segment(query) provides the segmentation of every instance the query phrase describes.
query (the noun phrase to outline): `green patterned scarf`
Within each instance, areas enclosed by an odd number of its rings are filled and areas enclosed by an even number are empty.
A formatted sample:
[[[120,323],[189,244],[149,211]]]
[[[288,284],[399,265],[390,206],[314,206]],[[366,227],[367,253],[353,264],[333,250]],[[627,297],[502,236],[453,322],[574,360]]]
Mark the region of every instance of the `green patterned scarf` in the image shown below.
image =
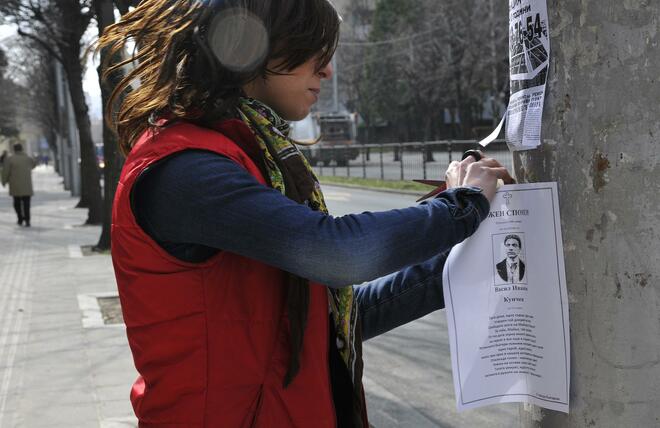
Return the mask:
[[[266,169],[271,186],[296,202],[308,205],[311,209],[325,213],[328,212],[319,183],[308,162],[289,137],[289,125],[270,108],[257,100],[243,98],[239,107],[240,118],[248,125],[254,134],[263,154]],[[361,329],[359,325],[358,310],[354,297],[354,290],[352,285],[337,289],[328,287],[329,301],[337,333],[337,342],[340,354],[350,373],[354,386],[356,412],[361,414],[363,410]],[[289,286],[288,304],[292,341],[292,361],[285,379],[285,386],[295,377],[299,367],[299,355],[302,345],[309,301],[308,281],[291,275],[294,279]],[[295,322],[301,323],[296,327]]]

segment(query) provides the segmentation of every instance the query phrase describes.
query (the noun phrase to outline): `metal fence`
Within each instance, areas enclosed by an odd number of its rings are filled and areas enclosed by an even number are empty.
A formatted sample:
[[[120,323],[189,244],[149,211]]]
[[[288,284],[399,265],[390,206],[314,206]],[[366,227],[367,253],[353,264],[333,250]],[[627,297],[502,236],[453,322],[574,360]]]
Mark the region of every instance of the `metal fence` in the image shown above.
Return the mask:
[[[343,146],[306,148],[302,150],[313,165],[315,172],[320,176],[354,177],[387,180],[442,179],[449,163],[455,160],[461,160],[462,154],[468,149],[479,149],[488,156],[497,160],[508,169],[512,169],[512,157],[505,142],[498,140],[492,143],[486,148],[479,147],[476,141],[465,141],[444,141],[413,143],[355,145],[348,147]]]

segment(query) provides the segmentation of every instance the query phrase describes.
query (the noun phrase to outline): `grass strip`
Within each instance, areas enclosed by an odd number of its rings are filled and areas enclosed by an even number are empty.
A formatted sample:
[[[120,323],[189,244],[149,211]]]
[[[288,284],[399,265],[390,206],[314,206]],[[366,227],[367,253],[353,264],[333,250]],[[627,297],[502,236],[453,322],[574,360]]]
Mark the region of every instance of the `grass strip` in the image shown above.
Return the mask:
[[[319,179],[322,184],[343,184],[368,188],[379,189],[384,189],[402,191],[429,192],[432,188],[432,187],[409,181],[388,180],[356,178],[352,177],[344,177],[320,176]]]

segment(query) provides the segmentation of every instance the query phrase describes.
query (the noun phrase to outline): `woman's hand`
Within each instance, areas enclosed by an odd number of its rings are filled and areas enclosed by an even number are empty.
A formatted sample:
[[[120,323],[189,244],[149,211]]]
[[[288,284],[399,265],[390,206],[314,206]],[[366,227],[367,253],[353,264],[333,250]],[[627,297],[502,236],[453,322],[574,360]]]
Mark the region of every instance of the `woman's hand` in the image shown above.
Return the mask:
[[[478,161],[471,155],[461,162],[455,161],[450,164],[445,175],[447,188],[451,188],[463,186],[474,186],[482,189],[484,195],[491,202],[496,192],[498,179],[500,179],[506,184],[516,183],[504,166],[494,159],[485,157]]]

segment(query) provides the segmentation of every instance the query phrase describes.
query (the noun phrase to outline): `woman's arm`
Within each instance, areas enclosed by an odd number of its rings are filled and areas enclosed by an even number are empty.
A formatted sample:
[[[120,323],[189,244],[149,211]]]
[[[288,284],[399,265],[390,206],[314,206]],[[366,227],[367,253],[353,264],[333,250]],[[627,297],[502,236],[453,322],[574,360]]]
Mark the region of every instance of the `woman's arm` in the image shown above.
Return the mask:
[[[490,207],[487,199],[474,189],[461,188],[448,191],[429,202],[407,208],[375,213],[354,214],[336,218],[310,209],[287,198],[277,191],[262,185],[243,168],[231,160],[213,153],[196,151],[186,151],[165,160],[145,173],[134,190],[134,207],[157,242],[194,244],[235,253],[257,260],[331,287],[340,287],[371,280],[422,262],[449,249],[472,234]]]
[[[424,316],[439,309],[444,308],[444,302],[442,282],[442,272],[449,253],[448,250],[420,264],[409,267],[395,273],[355,287],[362,326],[363,340],[369,339]]]

